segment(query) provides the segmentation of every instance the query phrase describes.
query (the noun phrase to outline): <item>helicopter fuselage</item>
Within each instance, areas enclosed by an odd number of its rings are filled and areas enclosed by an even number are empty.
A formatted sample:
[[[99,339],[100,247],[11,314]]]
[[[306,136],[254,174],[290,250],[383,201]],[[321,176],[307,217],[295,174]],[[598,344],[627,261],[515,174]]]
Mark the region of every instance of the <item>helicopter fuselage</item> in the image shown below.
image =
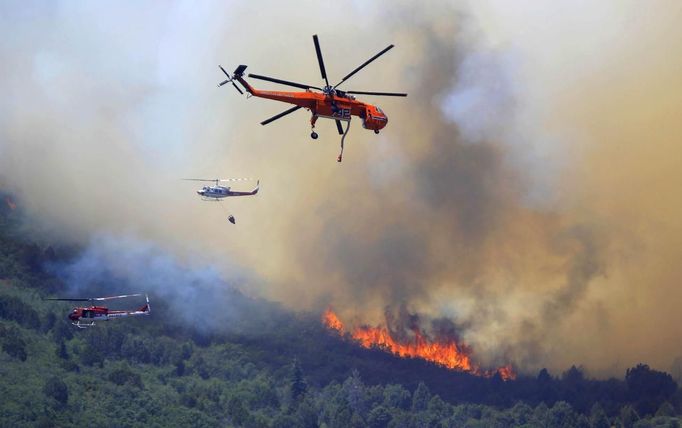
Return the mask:
[[[230,187],[222,186],[205,186],[201,189],[197,190],[197,194],[201,196],[206,200],[216,200],[221,199],[226,197],[245,196],[249,196],[257,194],[259,189],[258,185],[254,190],[250,191],[232,191]]]
[[[133,316],[146,315],[150,315],[150,307],[148,303],[136,310],[111,310],[103,306],[77,307],[72,310],[68,317],[75,326],[82,327],[92,326],[97,321],[107,321],[111,319]]]
[[[252,96],[284,102],[308,109],[312,114],[311,123],[313,124],[318,117],[322,117],[337,120],[350,120],[352,115],[362,119],[364,128],[377,132],[385,127],[388,122],[388,117],[378,106],[359,101],[353,96],[342,91],[334,91],[330,94],[315,92],[309,89],[302,91],[273,91],[259,90],[254,88],[239,75],[234,78],[239,81]]]

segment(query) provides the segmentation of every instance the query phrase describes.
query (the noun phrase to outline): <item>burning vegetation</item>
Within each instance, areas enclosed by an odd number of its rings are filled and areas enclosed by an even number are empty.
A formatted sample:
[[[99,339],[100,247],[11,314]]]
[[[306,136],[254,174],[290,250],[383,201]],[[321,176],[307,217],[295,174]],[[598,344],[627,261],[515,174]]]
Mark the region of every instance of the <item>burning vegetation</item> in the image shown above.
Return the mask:
[[[431,340],[422,329],[415,325],[411,327],[413,338],[406,340],[396,339],[389,329],[381,326],[373,327],[365,325],[346,330],[343,323],[332,309],[328,308],[322,316],[322,321],[326,327],[337,332],[343,336],[347,335],[362,346],[366,348],[378,347],[402,358],[420,358],[450,369],[466,372],[476,375],[489,377],[498,373],[503,380],[515,379],[516,375],[511,366],[507,365],[494,370],[481,370],[471,359],[471,349],[465,345],[457,342],[455,338],[447,338],[436,340]]]

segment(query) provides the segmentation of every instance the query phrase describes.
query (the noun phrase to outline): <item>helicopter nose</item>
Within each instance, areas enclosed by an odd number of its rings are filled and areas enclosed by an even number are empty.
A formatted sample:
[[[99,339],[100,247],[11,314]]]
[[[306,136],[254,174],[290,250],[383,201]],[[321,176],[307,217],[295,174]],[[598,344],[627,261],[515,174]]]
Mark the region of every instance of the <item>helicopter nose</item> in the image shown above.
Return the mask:
[[[204,194],[204,192],[202,191],[197,191],[197,194],[203,196]]]

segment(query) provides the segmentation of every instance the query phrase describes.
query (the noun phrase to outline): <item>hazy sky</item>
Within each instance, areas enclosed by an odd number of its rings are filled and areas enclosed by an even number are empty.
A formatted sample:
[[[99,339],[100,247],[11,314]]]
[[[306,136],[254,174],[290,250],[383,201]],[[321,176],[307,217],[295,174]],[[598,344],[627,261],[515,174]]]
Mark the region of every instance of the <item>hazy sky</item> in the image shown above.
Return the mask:
[[[682,28],[682,4],[676,1],[637,1],[505,2],[479,2],[299,2],[282,7],[280,2],[11,2],[0,5],[0,91],[0,183],[14,192],[37,226],[52,238],[99,245],[104,235],[110,252],[141,242],[168,253],[190,267],[211,266],[211,275],[253,278],[243,288],[296,309],[320,310],[331,303],[346,321],[381,322],[386,306],[454,320],[482,363],[512,362],[523,371],[583,364],[595,375],[617,374],[640,361],[665,369],[682,353],[682,286],[682,200],[679,187],[682,182]],[[366,97],[386,111],[390,124],[377,136],[353,120],[342,165],[337,164],[338,136],[332,121],[318,121],[319,140],[311,141],[308,112],[299,111],[263,128],[258,122],[288,108],[285,104],[240,96],[229,86],[215,88],[223,78],[218,63],[230,70],[247,63],[247,71],[315,85],[321,84],[311,36],[318,33],[330,80],[335,81],[392,42],[397,47],[343,85],[343,89],[408,92],[409,98]],[[261,194],[217,204],[200,202],[186,176],[261,178]],[[255,80],[255,87],[287,89]],[[235,227],[226,221],[228,211],[238,219]]]

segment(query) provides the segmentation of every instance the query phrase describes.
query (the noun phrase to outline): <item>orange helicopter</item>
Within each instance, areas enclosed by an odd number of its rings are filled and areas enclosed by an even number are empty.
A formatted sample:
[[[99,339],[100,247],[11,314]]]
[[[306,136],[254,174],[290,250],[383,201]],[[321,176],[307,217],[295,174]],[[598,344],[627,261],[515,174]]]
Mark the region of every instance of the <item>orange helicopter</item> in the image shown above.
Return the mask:
[[[352,116],[356,116],[362,119],[363,128],[373,130],[376,134],[388,124],[388,117],[378,106],[357,100],[352,94],[406,97],[406,93],[375,92],[361,91],[343,91],[336,88],[372,62],[395,46],[390,45],[356,68],[343,78],[340,82],[333,86],[329,84],[317,34],[312,36],[314,43],[321,75],[325,82],[323,88],[249,73],[248,77],[299,88],[305,90],[301,92],[267,91],[255,89],[245,81],[243,77],[247,65],[239,65],[231,76],[220,66],[227,79],[220,83],[218,88],[230,82],[242,95],[242,90],[234,83],[235,79],[243,86],[250,96],[259,97],[294,104],[294,107],[263,121],[260,125],[266,125],[301,108],[311,111],[312,115],[310,122],[312,127],[311,138],[316,140],[318,136],[314,129],[316,121],[320,117],[335,120],[338,132],[341,136],[341,151],[337,159],[338,163],[342,161],[345,137],[348,133]],[[341,122],[347,122],[345,132]],[[313,88],[322,92],[314,92]]]

